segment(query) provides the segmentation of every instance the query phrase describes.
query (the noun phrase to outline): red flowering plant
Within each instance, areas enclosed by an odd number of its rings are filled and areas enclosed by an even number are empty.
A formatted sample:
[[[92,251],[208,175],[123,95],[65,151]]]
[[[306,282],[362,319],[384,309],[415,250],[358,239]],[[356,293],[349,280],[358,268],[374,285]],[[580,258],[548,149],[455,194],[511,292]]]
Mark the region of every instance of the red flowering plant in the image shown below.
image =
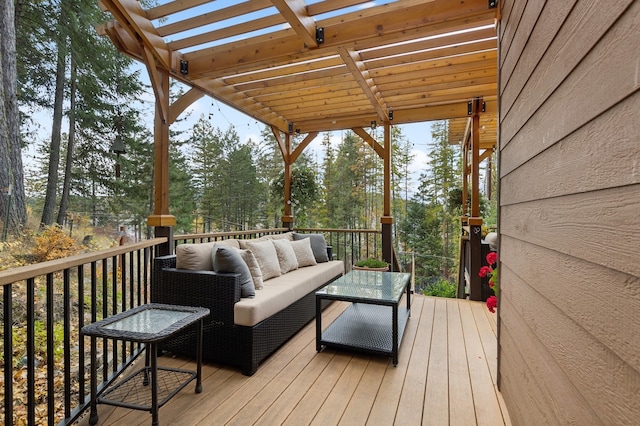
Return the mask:
[[[482,266],[479,272],[479,276],[482,278],[489,276],[489,286],[492,288],[494,295],[489,296],[486,301],[487,306],[490,312],[494,313],[496,308],[498,304],[498,300],[497,298],[499,285],[498,278],[498,269],[497,264],[498,256],[496,252],[491,252],[487,254],[486,259],[488,266]]]

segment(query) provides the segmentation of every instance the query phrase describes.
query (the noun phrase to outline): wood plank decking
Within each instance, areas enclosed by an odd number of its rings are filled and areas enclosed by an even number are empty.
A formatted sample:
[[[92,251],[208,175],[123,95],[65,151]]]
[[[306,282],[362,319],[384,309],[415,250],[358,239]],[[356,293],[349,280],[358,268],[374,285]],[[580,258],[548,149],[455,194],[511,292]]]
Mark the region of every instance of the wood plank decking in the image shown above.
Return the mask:
[[[400,349],[398,366],[394,367],[390,358],[326,349],[318,354],[315,349],[315,322],[309,324],[262,365],[254,376],[246,377],[235,369],[209,364],[203,365],[203,393],[194,394],[194,383],[190,384],[159,410],[159,420],[161,425],[312,425],[495,425],[511,425],[508,414],[496,385],[496,315],[488,312],[484,303],[455,299],[432,298],[416,295],[412,300],[412,312]],[[149,425],[152,417],[146,412],[98,405],[99,425]],[[327,325],[346,308],[347,302],[332,303],[323,313],[323,324]],[[159,358],[159,365],[191,369],[194,363],[190,359],[166,357]],[[86,417],[80,421],[80,425],[89,425]]]

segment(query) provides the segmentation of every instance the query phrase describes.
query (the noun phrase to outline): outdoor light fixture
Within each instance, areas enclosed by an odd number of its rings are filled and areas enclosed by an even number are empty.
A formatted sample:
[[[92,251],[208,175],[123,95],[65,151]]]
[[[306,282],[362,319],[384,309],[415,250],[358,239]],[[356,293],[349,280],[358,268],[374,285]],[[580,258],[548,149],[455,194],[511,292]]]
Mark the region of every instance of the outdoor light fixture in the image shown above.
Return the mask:
[[[388,115],[389,121],[393,121],[393,110],[390,109],[388,112]]]
[[[115,168],[115,172],[116,178],[119,178],[121,174],[119,159],[121,154],[126,154],[126,150],[124,144],[120,135],[116,133],[116,136],[112,145],[111,150],[112,152],[116,153],[117,156]]]
[[[188,65],[189,65],[188,61],[184,60],[180,60],[180,73],[184,75],[187,75],[188,73]]]
[[[291,134],[293,133],[294,126],[293,123],[288,123],[288,133]]]
[[[316,42],[319,44],[323,44],[324,42],[324,28],[322,27],[316,27]]]
[[[375,130],[377,125],[376,121],[374,120],[370,122],[370,127]]]

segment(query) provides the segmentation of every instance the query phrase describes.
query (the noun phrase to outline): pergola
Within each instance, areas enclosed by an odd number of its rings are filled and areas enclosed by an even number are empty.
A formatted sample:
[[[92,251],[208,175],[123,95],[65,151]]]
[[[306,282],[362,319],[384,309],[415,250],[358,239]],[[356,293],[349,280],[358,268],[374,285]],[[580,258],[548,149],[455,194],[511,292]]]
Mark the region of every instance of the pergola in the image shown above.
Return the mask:
[[[385,175],[382,226],[384,259],[391,261],[390,169],[391,163],[390,125],[450,119],[450,143],[462,142],[469,152],[469,166],[464,168],[472,189],[472,217],[478,216],[478,167],[482,149],[490,152],[496,140],[497,84],[497,0],[324,0],[261,0],[237,1],[188,0],[160,1],[158,6],[146,9],[136,0],[100,0],[101,6],[115,18],[98,28],[99,34],[108,35],[119,50],[146,65],[156,100],[155,137],[155,210],[148,223],[156,228],[156,235],[170,236],[175,220],[168,210],[168,128],[186,108],[201,97],[208,95],[270,126],[280,146],[285,169],[285,214],[282,219],[285,226],[291,227],[293,220],[289,203],[291,166],[308,144],[322,131],[351,129],[368,143],[383,160]],[[169,98],[170,77],[192,88],[171,105]],[[377,141],[365,129],[384,126],[384,141]],[[292,146],[292,134],[306,135],[298,146]]]

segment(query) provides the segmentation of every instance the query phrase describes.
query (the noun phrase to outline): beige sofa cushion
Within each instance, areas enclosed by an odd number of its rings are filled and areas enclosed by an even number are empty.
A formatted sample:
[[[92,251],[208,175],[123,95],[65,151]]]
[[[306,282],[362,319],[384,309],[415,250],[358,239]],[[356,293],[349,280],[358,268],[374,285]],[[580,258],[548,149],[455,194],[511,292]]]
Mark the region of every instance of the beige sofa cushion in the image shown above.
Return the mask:
[[[181,244],[176,247],[176,268],[180,269],[199,270],[213,270],[212,257],[212,253],[213,247],[217,244],[223,247],[228,247],[239,248],[238,240],[231,239],[205,243],[197,243]]]
[[[271,278],[281,276],[281,271],[275,247],[271,240],[255,241],[248,240],[246,243],[246,249],[249,249],[254,255],[260,267],[263,281],[269,280]]]
[[[251,251],[247,249],[237,249],[248,267],[254,283],[255,289],[259,290],[263,288],[263,280],[261,271],[258,263],[255,257]]]
[[[290,241],[286,239],[275,239],[271,241],[275,247],[280,267],[281,274],[283,275],[291,271],[298,269],[298,264],[296,256]]]
[[[267,235],[261,238],[265,238],[275,240],[285,239],[286,240],[293,241],[293,233],[291,232],[287,232],[285,233],[277,234],[273,234]]]
[[[308,237],[297,241],[292,241],[291,245],[295,254],[296,259],[298,263],[298,268],[309,266],[312,266],[317,264],[313,251],[311,247],[311,241]]]
[[[242,299],[234,305],[234,321],[236,325],[253,326],[268,318],[324,284],[334,277],[344,273],[344,265],[342,261],[330,261],[313,266],[298,269],[264,282],[264,288],[252,299]]]
[[[278,234],[271,234],[252,239],[242,239],[238,240],[240,249],[247,249],[246,242],[257,242],[271,240],[276,240],[285,239],[291,241],[295,240],[291,231],[286,233]]]

